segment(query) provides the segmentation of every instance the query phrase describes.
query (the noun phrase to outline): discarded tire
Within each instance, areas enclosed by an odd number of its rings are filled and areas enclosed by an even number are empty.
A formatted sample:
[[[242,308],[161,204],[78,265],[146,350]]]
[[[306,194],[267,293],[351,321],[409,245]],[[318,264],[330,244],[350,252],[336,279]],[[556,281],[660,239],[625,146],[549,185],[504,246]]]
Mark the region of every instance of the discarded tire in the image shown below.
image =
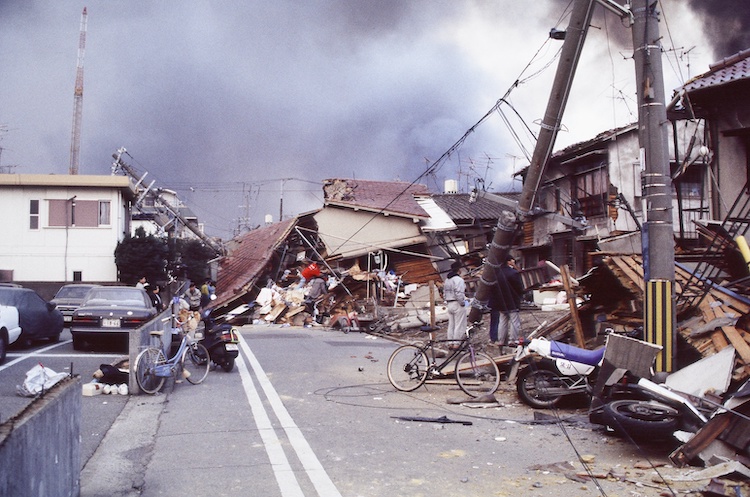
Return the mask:
[[[652,401],[626,400],[619,400],[604,405],[602,413],[602,419],[606,425],[622,435],[628,436],[636,440],[663,440],[671,437],[673,432],[677,429],[680,413],[674,408]]]

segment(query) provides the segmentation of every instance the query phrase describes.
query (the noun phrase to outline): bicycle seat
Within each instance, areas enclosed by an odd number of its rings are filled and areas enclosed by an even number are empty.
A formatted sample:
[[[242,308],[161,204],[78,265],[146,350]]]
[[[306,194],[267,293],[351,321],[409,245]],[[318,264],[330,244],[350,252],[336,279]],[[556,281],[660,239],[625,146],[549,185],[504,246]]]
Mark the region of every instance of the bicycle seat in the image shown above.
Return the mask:
[[[429,325],[425,325],[420,327],[420,331],[422,332],[429,333],[436,331],[437,331],[441,328],[437,327],[433,327]]]

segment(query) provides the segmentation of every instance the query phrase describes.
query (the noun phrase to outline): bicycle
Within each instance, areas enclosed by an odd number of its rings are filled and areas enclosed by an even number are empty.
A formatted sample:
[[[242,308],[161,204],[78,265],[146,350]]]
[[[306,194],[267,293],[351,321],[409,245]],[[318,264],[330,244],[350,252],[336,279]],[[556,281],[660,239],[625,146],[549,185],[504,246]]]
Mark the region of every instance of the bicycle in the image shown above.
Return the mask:
[[[476,330],[476,326],[470,326],[458,346],[440,363],[436,362],[435,345],[440,343],[455,342],[454,340],[435,340],[433,333],[437,328],[423,327],[422,331],[429,332],[429,340],[421,346],[413,345],[404,345],[396,349],[389,358],[387,366],[387,374],[390,382],[398,390],[408,392],[413,391],[425,384],[426,381],[453,374],[458,385],[465,393],[472,397],[495,393],[500,381],[500,371],[493,359],[485,353],[476,351],[471,341],[471,336]],[[455,367],[452,372],[447,369],[449,364],[455,360]]]
[[[182,337],[179,348],[170,359],[166,358],[160,347],[151,345],[138,354],[136,361],[136,381],[142,392],[149,394],[154,394],[162,388],[166,378],[175,377],[179,373],[192,384],[199,384],[205,379],[208,373],[210,364],[209,351],[201,344],[194,341],[185,333],[181,331]],[[150,336],[154,337],[162,335],[164,331],[152,331]]]

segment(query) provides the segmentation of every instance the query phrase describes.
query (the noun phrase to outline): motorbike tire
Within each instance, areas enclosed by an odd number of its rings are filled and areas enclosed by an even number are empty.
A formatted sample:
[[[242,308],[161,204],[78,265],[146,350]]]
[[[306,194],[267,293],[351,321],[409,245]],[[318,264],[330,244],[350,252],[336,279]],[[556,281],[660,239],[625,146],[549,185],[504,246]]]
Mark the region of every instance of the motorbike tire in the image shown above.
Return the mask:
[[[522,401],[531,407],[541,409],[548,409],[553,407],[559,403],[564,395],[551,395],[545,392],[546,387],[557,387],[564,384],[556,372],[538,365],[529,365],[519,372],[516,382],[516,386],[517,392]]]
[[[221,364],[222,369],[227,373],[231,372],[234,368],[235,364],[235,359],[230,357]]]
[[[603,422],[618,434],[625,435],[635,440],[662,440],[670,438],[677,429],[680,415],[679,411],[673,408],[657,402],[625,399],[611,402],[603,406],[602,415]]]

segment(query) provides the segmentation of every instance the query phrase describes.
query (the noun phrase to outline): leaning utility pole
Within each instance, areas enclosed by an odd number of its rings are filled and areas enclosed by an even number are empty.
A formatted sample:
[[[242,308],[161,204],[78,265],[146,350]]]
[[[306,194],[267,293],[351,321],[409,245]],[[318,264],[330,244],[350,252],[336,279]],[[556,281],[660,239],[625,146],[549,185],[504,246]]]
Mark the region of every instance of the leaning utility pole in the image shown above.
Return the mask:
[[[675,320],[673,286],[675,276],[674,259],[674,238],[672,214],[672,186],[668,146],[669,124],[667,119],[661,58],[662,54],[659,31],[658,0],[633,0],[631,9],[634,17],[634,23],[632,29],[638,100],[640,159],[642,170],[642,187],[646,213],[646,219],[642,231],[642,246],[645,289],[644,306],[644,328],[646,341],[662,346],[663,350],[657,357],[656,367],[658,371],[672,371],[675,346]]]
[[[576,0],[571,14],[571,18],[567,29],[550,97],[529,168],[525,180],[515,216],[510,214],[500,218],[486,259],[484,263],[476,294],[474,303],[468,317],[471,323],[481,320],[482,307],[486,306],[493,286],[497,284],[497,273],[511,247],[517,227],[532,213],[534,199],[543,175],[546,164],[553,150],[555,140],[562,123],[562,118],[594,8],[594,0]]]

